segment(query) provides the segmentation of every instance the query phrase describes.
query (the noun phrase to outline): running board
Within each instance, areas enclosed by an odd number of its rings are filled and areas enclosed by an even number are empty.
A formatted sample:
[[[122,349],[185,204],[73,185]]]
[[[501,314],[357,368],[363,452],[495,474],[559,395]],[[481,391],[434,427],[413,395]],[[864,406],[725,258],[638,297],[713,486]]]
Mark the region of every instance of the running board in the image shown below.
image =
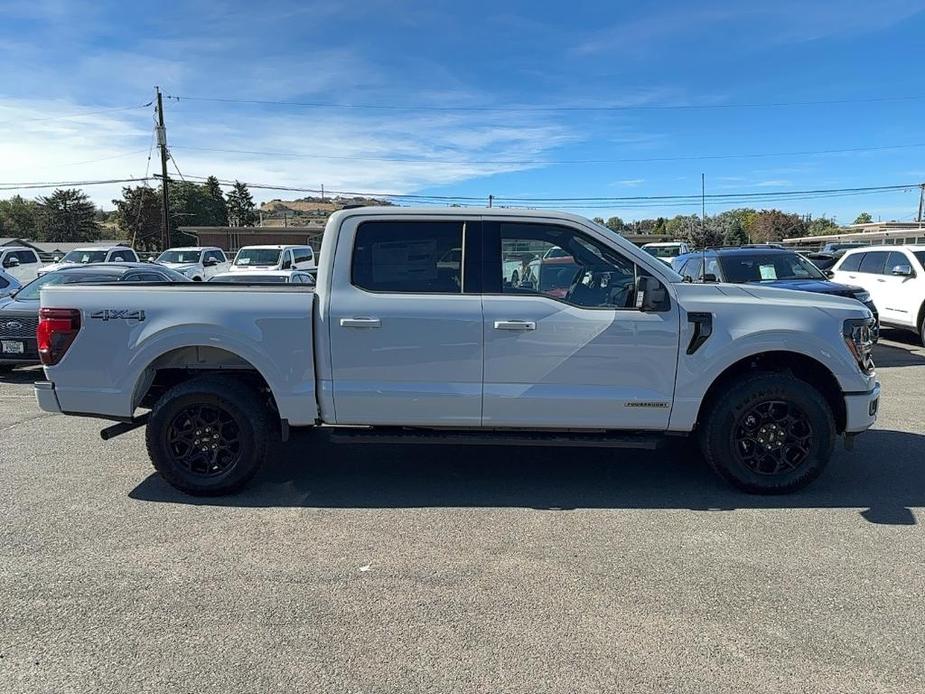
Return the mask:
[[[330,436],[331,442],[355,444],[399,444],[410,443],[444,445],[496,445],[594,447],[654,450],[661,445],[663,438],[662,434],[640,433],[571,432],[555,431],[547,432],[449,430],[409,429],[387,427],[367,428],[343,428],[333,427]]]

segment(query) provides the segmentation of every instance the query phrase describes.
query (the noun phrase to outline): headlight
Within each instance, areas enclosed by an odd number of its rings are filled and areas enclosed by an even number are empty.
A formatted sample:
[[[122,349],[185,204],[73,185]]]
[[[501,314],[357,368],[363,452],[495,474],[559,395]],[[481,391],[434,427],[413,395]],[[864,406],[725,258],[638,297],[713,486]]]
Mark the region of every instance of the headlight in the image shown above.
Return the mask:
[[[863,303],[867,303],[870,299],[870,294],[866,291],[855,293],[854,298]]]
[[[873,373],[874,365],[871,354],[873,343],[873,331],[875,324],[874,318],[870,318],[852,319],[846,320],[843,325],[843,336],[847,347],[854,357],[861,372],[865,374]]]

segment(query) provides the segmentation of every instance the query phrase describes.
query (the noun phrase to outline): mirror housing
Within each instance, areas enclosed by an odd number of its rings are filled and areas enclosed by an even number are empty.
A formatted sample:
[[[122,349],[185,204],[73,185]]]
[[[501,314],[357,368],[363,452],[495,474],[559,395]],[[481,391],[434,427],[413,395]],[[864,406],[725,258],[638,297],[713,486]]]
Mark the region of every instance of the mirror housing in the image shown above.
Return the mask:
[[[213,267],[217,265],[218,261],[213,258],[208,258],[210,259],[205,259],[203,262],[203,266],[206,267]]]
[[[892,274],[898,276],[909,277],[913,275],[912,266],[906,263],[894,266],[891,271]]]
[[[705,283],[715,283],[718,281],[716,275],[712,273],[706,273],[702,275],[701,281]]]
[[[668,297],[667,291],[662,283],[654,277],[642,275],[638,277],[636,283],[635,307],[644,312],[654,312],[664,310],[666,306]]]
[[[824,276],[829,279],[835,278],[834,277],[834,272],[830,269],[828,269],[823,271]]]

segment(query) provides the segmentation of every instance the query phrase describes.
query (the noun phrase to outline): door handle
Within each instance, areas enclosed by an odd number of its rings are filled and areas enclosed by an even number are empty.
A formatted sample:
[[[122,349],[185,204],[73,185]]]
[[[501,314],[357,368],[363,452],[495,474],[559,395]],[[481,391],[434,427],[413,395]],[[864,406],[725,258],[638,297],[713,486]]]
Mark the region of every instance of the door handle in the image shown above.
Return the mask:
[[[380,319],[372,317],[356,317],[352,318],[341,318],[339,322],[341,327],[362,328],[377,328],[381,327],[381,323]]]
[[[877,281],[880,282],[884,282],[887,280],[880,278],[878,278]]]
[[[494,328],[498,330],[525,330],[530,331],[536,329],[536,324],[534,321],[514,320],[500,320],[498,321],[494,321]]]

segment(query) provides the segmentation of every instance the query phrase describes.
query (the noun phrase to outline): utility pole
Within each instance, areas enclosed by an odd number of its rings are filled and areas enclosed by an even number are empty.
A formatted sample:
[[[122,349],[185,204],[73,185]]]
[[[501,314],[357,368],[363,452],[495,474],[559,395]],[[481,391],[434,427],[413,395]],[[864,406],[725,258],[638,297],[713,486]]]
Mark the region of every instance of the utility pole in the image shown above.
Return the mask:
[[[920,185],[920,197],[918,209],[917,220],[920,226],[923,221],[923,212],[925,212],[925,183]]]
[[[702,209],[701,226],[702,232],[705,232],[705,174],[703,173],[701,174],[702,188]]]
[[[157,107],[158,122],[157,131],[157,140],[160,153],[162,169],[162,198],[163,232],[162,241],[164,251],[170,247],[169,204],[167,160],[168,156],[167,143],[162,97],[159,87],[156,87]]]

